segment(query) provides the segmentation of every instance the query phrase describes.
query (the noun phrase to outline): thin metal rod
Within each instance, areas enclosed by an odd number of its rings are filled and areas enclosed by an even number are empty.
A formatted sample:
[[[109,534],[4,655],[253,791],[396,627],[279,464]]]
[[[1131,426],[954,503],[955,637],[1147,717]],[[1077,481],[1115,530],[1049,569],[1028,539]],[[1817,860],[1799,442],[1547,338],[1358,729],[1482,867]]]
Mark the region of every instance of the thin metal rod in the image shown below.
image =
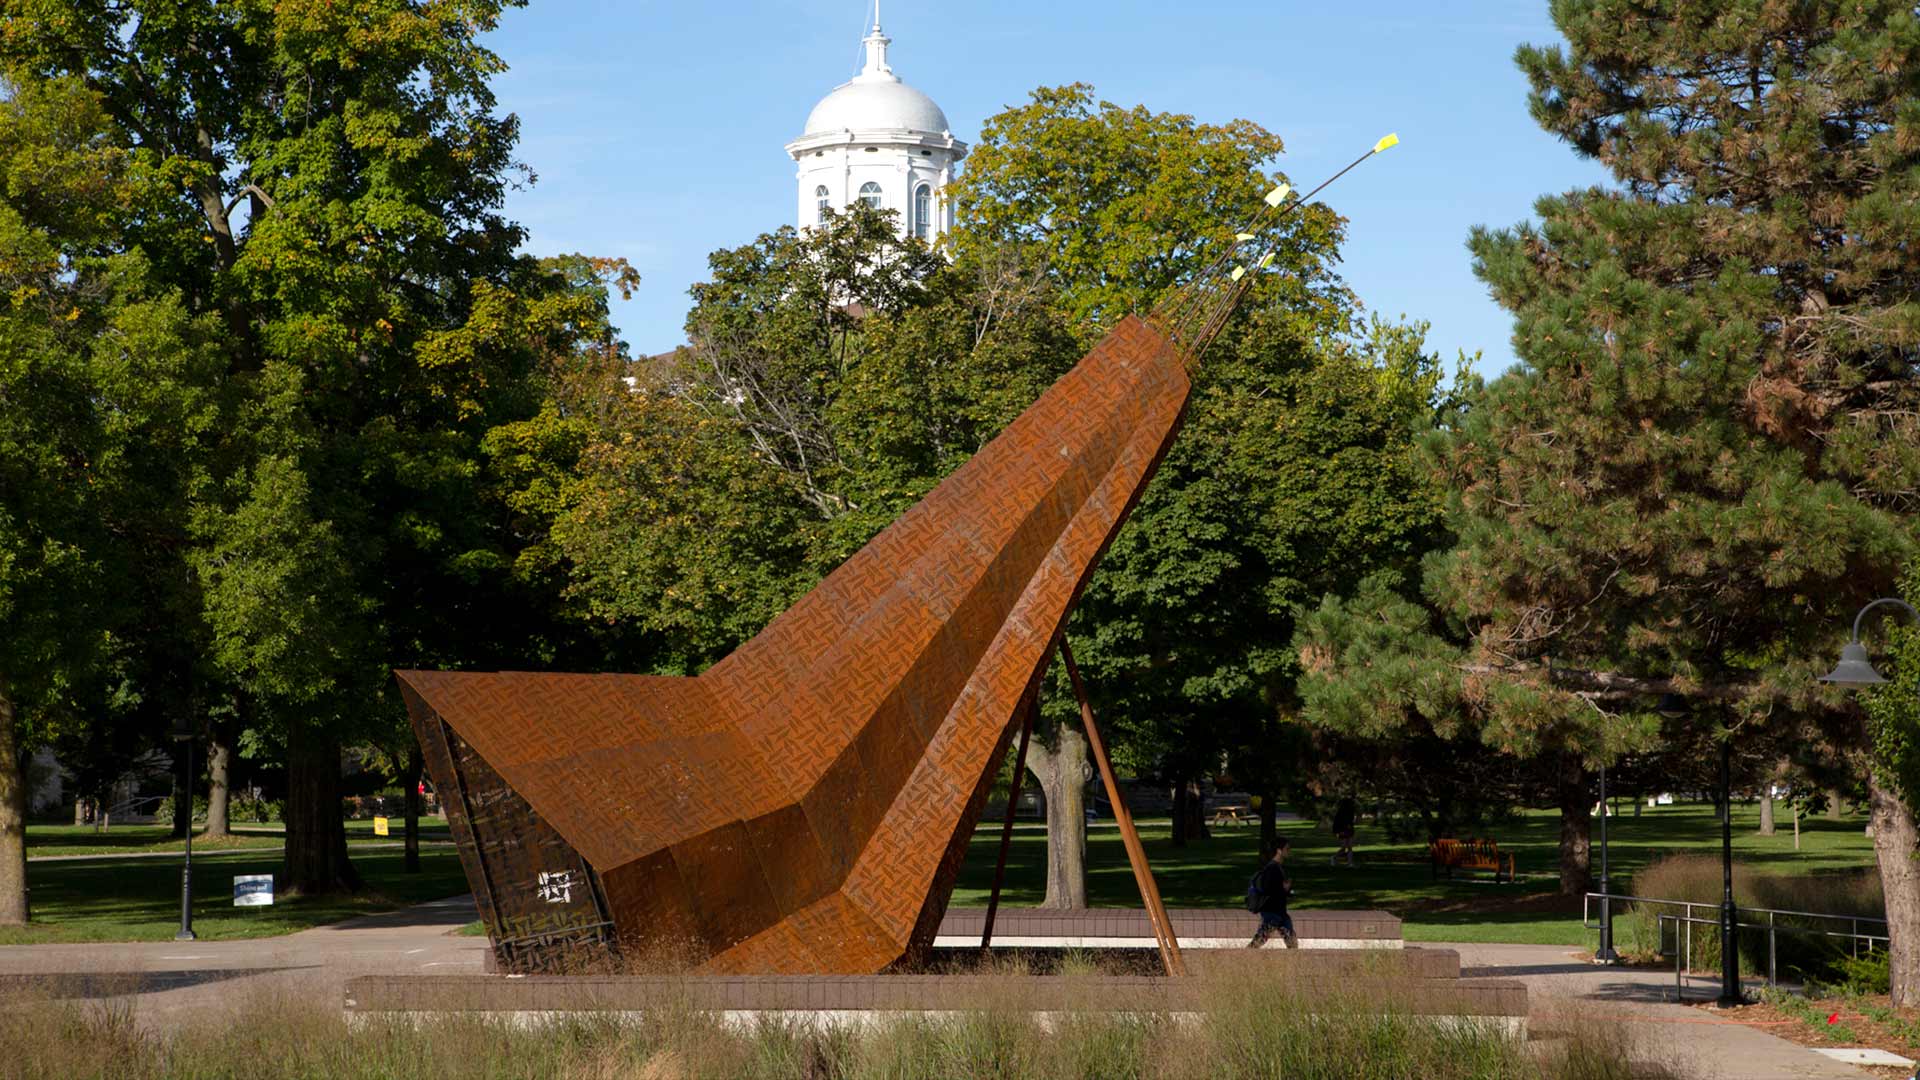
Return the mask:
[[[1136,881],[1146,905],[1167,973],[1174,976],[1185,975],[1184,961],[1130,814],[1120,789],[1069,644],[1063,634],[1060,648],[1069,678],[1080,707],[1087,737],[1108,794]]]
[[[184,854],[181,875],[181,915],[180,928],[174,938],[178,941],[188,941],[197,940],[192,924],[191,902],[192,898],[191,869],[193,812],[193,741],[191,737],[185,739],[185,773],[183,784],[186,805]],[[176,800],[176,812],[180,803]]]
[[[989,950],[1008,859],[1017,805],[1020,797],[1030,739],[1038,706],[1037,689],[1028,694],[1022,709],[1022,723],[1014,771],[1012,776],[993,884],[986,912],[981,945],[982,950]]]
[[[1723,1008],[1746,1003],[1740,985],[1738,946],[1738,915],[1734,896],[1731,833],[1731,737],[1723,741],[1721,749],[1721,769],[1723,825],[1723,896],[1721,917],[1722,989],[1718,1002]]]

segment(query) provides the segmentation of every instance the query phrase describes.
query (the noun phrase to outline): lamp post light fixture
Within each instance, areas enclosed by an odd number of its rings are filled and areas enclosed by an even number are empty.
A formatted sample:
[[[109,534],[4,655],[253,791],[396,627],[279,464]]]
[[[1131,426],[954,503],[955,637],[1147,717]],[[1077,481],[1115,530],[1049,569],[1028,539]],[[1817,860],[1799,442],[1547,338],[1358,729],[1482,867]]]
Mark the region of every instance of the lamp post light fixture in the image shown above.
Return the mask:
[[[1613,935],[1610,886],[1609,879],[1606,768],[1604,756],[1599,766],[1599,781],[1601,868],[1599,883],[1602,896],[1602,905],[1599,946],[1593,956],[1594,963],[1610,965],[1620,963],[1620,958],[1613,945]]]
[[[1820,677],[1819,681],[1844,685],[1880,685],[1889,682],[1872,667],[1867,650],[1860,640],[1860,633],[1866,614],[1882,605],[1900,608],[1920,622],[1920,613],[1911,605],[1897,598],[1882,598],[1870,602],[1857,614],[1850,643],[1843,648],[1841,659],[1832,672]]]
[[[191,903],[192,899],[191,870],[193,797],[193,765],[192,756],[194,732],[190,723],[183,718],[173,729],[172,738],[183,743],[185,755],[185,768],[183,782],[186,803],[185,842],[181,878],[181,914],[180,929],[174,938],[178,941],[191,941],[197,939],[192,927]]]

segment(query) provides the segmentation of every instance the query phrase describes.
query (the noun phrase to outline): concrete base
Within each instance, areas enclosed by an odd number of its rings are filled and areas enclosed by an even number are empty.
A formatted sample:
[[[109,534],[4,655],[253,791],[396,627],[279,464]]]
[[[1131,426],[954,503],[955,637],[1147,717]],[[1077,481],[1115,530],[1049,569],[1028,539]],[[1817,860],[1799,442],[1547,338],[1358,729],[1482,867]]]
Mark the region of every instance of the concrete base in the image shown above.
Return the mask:
[[[345,1007],[350,1019],[374,1015],[411,1018],[456,1014],[485,1014],[528,1023],[576,1013],[622,1016],[681,1011],[721,1015],[733,1022],[768,1016],[808,1022],[873,1024],[896,1018],[1010,1011],[1042,1017],[1073,1013],[1128,1013],[1199,1016],[1246,1002],[1248,986],[1268,986],[1288,996],[1284,1007],[1349,1012],[1380,1008],[1439,1021],[1494,1025],[1504,1031],[1524,1032],[1528,1010],[1527,988],[1516,980],[1458,978],[1458,955],[1444,950],[1417,949],[1392,952],[1301,950],[1275,954],[1235,953],[1197,957],[1193,976],[992,974],[833,976],[365,976],[346,984]]]
[[[1157,948],[1148,914],[1142,909],[1062,909],[1002,908],[996,915],[992,945],[997,948]],[[1398,949],[1403,946],[1401,920],[1383,911],[1300,910],[1291,915],[1303,949]],[[1168,912],[1179,945],[1194,950],[1244,948],[1260,924],[1258,915],[1235,909],[1174,909]],[[985,925],[985,908],[953,908],[946,913],[934,942],[936,948],[978,948]],[[1268,948],[1285,948],[1278,940],[1269,943]]]

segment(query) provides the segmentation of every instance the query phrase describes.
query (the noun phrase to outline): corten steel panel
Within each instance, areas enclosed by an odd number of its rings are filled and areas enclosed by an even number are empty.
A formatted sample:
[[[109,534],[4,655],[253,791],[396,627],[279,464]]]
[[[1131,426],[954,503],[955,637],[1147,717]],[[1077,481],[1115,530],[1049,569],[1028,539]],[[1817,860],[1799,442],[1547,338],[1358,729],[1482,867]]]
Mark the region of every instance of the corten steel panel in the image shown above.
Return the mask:
[[[515,810],[459,821],[454,831],[497,948],[538,906],[539,858],[581,859],[621,946],[688,946],[710,972],[876,973],[931,945],[998,763],[1074,601],[1177,434],[1190,391],[1183,353],[1148,324],[1130,317],[979,453],[749,642],[698,678],[400,671],[434,779],[443,791]],[[435,731],[440,723],[485,766],[487,791],[476,791]],[[547,962],[523,942],[501,961],[529,971]]]

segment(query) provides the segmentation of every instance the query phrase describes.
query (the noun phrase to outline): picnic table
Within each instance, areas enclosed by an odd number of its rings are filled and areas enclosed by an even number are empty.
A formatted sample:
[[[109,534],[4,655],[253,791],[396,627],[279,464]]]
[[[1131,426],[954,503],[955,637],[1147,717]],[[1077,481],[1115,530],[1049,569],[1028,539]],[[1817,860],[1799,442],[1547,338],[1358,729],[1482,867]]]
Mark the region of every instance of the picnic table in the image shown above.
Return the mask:
[[[1244,805],[1225,805],[1214,808],[1210,824],[1217,825],[1234,825],[1249,824],[1253,821],[1250,808]]]

